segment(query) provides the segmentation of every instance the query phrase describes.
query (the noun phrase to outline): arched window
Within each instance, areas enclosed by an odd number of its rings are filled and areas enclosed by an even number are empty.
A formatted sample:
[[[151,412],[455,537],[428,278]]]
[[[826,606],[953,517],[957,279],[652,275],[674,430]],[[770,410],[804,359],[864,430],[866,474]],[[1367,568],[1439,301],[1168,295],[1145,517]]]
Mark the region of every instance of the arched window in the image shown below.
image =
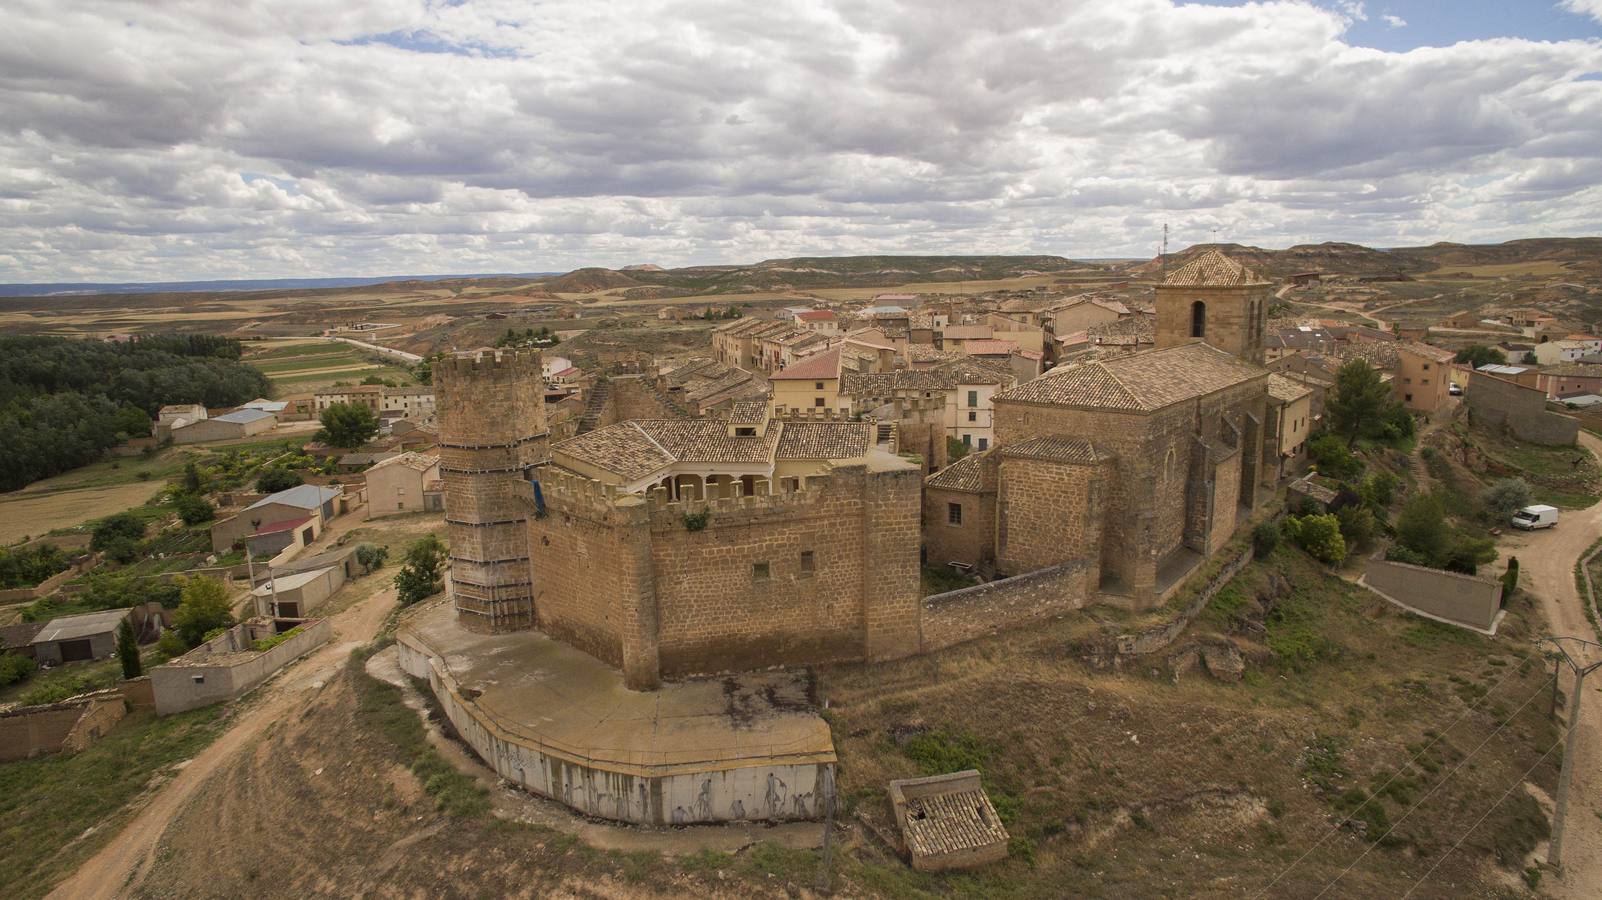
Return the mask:
[[[1199,300],[1192,303],[1191,311],[1191,337],[1204,338],[1206,329],[1206,304]]]

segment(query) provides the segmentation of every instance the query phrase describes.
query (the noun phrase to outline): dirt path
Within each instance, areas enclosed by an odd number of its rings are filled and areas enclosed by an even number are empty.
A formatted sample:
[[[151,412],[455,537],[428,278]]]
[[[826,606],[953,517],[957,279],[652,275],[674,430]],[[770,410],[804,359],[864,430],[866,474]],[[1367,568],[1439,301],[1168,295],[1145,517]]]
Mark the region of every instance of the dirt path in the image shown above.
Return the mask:
[[[262,734],[267,727],[305,704],[304,693],[321,688],[355,649],[370,641],[377,634],[394,605],[395,590],[391,585],[332,617],[333,633],[329,643],[288,668],[260,690],[230,729],[185,765],[156,795],[127,827],[48,896],[57,900],[98,900],[122,896],[149,871],[159,838],[196,790],[227,760]]]
[[[1518,557],[1524,587],[1538,599],[1555,635],[1581,637],[1595,642],[1597,635],[1584,614],[1574,577],[1574,566],[1581,554],[1602,534],[1602,502],[1583,510],[1564,512],[1557,527],[1540,532],[1513,535],[1504,541],[1502,551]],[[1558,898],[1594,898],[1602,879],[1602,674],[1589,678],[1591,692],[1583,705],[1565,839],[1563,877],[1543,882],[1543,890]],[[1580,444],[1602,459],[1602,440],[1581,431]],[[1572,683],[1565,674],[1562,689],[1572,693]],[[1595,661],[1602,657],[1593,653],[1584,659]]]

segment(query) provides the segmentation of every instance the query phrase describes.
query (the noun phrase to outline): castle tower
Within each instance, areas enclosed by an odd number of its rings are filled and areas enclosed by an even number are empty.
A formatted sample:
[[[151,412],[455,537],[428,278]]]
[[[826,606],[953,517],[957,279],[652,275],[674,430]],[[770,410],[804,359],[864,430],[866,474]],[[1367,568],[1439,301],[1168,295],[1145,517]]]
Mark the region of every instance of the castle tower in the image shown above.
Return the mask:
[[[1215,249],[1209,249],[1173,271],[1156,288],[1157,327],[1156,347],[1164,348],[1199,340],[1261,366],[1264,360],[1264,336],[1271,297],[1272,284]]]
[[[541,354],[536,350],[483,350],[438,361],[433,367],[451,563],[450,590],[463,628],[487,634],[535,627],[533,576],[527,544],[526,505],[518,500],[532,467],[548,460],[548,432],[544,404]]]

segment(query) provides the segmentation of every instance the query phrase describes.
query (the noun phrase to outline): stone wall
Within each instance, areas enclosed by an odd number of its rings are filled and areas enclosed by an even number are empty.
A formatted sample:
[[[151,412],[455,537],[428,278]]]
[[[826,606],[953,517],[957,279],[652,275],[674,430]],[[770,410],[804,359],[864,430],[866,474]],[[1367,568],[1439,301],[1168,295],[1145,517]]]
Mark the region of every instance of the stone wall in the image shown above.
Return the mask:
[[[1114,463],[1110,461],[1087,465],[1008,457],[1003,447],[997,498],[996,558],[998,571],[1007,575],[1030,572],[1073,560],[1089,561],[1098,580],[1106,512],[1102,488],[1112,480]]]
[[[1503,586],[1499,579],[1474,576],[1385,560],[1381,555],[1369,559],[1361,583],[1394,604],[1415,613],[1447,623],[1460,625],[1485,634],[1494,634],[1501,616]]]
[[[1167,621],[1136,632],[1120,635],[1116,642],[1117,653],[1122,656],[1138,656],[1153,653],[1166,648],[1183,633],[1217,593],[1253,559],[1253,549],[1249,544],[1226,561],[1208,578],[1195,595],[1175,617]]]
[[[18,708],[0,712],[0,763],[58,752],[74,753],[81,751],[106,734],[125,715],[126,707],[120,694],[115,691],[102,691],[84,697],[58,703]]]
[[[1006,629],[1058,616],[1081,608],[1096,592],[1093,566],[1078,559],[1025,574],[923,598],[921,652],[931,652],[990,635]]]
[[[648,501],[551,468],[541,474],[547,514],[530,520],[529,556],[541,585],[536,604],[542,630],[624,670],[626,684],[635,689],[653,688],[659,677],[852,659],[883,659],[918,652],[920,471],[913,467],[872,473],[857,465],[808,479],[802,490],[792,493],[677,503],[658,493]]]
[[[440,471],[443,478],[452,567],[448,586],[465,628],[489,632],[526,629],[534,625],[533,594],[526,548],[526,507],[520,500],[530,468],[548,459],[548,431],[545,418],[541,354],[531,350],[504,350],[443,359],[435,365],[436,406],[440,429]]]
[[[327,641],[332,630],[329,619],[304,621],[302,632],[265,651],[240,650],[251,638],[250,625],[240,625],[172,662],[149,670],[157,714],[166,715],[232,699],[245,693],[285,666]]]
[[[982,571],[992,569],[995,564],[995,534],[997,511],[995,492],[969,492],[925,485],[923,502],[923,538],[926,564],[941,568],[954,561]],[[950,524],[949,507],[952,503],[962,506],[961,524]]]
[[[643,375],[624,375],[610,378],[610,408],[605,415],[612,420],[606,424],[640,419],[667,419],[691,417],[690,413],[674,402],[658,389],[652,379]]]
[[[1579,420],[1546,409],[1546,396],[1540,389],[1524,386],[1480,372],[1474,372],[1470,377],[1464,399],[1469,408],[1472,421],[1489,426],[1506,428],[1516,438],[1533,443],[1556,446],[1574,446],[1579,430]]]
[[[1271,303],[1271,285],[1231,288],[1168,287],[1159,285],[1156,292],[1157,321],[1156,330],[1156,347],[1165,348],[1196,340],[1192,335],[1193,304],[1198,301],[1205,305],[1205,342],[1242,358],[1261,364],[1263,360],[1263,341],[1267,310]]]

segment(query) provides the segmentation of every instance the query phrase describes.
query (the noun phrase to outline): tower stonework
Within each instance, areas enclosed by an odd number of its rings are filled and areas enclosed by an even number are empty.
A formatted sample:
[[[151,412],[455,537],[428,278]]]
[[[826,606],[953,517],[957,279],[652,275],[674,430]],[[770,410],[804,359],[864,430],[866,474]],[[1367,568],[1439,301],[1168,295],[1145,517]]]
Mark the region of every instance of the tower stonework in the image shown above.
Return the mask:
[[[1156,347],[1161,349],[1199,340],[1260,366],[1264,361],[1264,341],[1268,309],[1272,302],[1272,284],[1215,249],[1209,249],[1173,271],[1156,288],[1157,327]]]
[[[519,501],[533,467],[547,461],[549,439],[544,403],[541,353],[536,350],[483,350],[438,361],[433,367],[451,564],[449,587],[461,626],[473,632],[494,633],[531,629],[536,625],[533,577],[527,545],[527,504]]]

